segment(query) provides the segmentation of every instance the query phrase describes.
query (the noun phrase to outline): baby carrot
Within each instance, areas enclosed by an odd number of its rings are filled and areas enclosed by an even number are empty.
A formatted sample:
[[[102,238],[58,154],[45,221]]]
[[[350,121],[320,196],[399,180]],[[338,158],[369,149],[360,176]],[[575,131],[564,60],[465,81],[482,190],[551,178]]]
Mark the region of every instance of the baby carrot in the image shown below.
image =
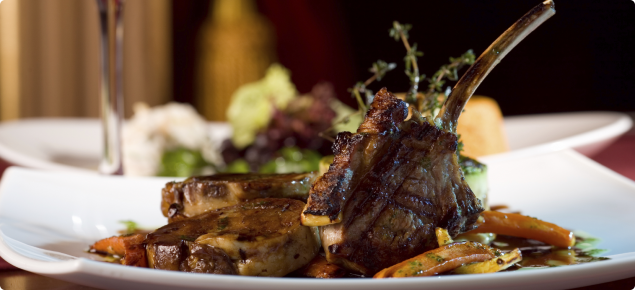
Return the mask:
[[[479,224],[478,228],[468,233],[493,233],[537,240],[549,244],[559,247],[572,247],[575,243],[575,238],[572,232],[554,224],[531,217],[513,213],[505,213],[493,211],[483,211],[479,220]]]

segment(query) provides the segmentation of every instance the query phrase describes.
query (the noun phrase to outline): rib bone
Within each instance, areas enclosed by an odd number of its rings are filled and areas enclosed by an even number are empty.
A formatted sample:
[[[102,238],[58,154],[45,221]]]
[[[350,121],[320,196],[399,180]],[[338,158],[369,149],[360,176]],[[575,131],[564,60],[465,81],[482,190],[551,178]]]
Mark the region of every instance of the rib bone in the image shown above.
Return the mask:
[[[481,55],[456,84],[437,116],[436,122],[443,130],[455,133],[458,119],[464,107],[477,88],[494,67],[521,41],[530,33],[539,26],[546,20],[555,14],[554,1],[547,0],[532,9],[518,20],[491,44]]]

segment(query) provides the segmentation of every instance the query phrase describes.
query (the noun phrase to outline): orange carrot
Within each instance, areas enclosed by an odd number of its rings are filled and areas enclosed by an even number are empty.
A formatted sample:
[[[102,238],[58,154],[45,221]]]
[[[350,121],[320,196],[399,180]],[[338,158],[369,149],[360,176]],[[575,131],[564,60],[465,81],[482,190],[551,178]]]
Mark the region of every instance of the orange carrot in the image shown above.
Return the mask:
[[[115,236],[97,241],[90,247],[90,251],[93,252],[104,253],[112,255],[117,255],[122,257],[120,264],[141,267],[148,267],[145,246],[143,243],[145,239],[146,234],[134,234],[128,235]]]
[[[449,271],[454,269],[464,264],[475,262],[480,262],[495,258],[499,254],[496,250],[476,242],[466,241],[468,242],[453,243],[434,249],[385,269],[375,274],[373,278],[393,278],[423,276],[430,276]]]
[[[493,211],[483,211],[479,220],[479,224],[478,228],[468,233],[492,233],[520,237],[537,240],[549,244],[559,247],[572,247],[575,243],[575,238],[572,232],[554,224],[531,217],[513,213],[505,213]]]

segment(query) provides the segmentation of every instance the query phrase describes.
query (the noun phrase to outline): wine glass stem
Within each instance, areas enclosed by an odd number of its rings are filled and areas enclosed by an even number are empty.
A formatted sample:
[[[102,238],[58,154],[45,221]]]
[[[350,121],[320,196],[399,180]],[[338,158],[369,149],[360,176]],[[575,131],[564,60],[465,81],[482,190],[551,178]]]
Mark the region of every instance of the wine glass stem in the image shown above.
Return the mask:
[[[123,96],[122,75],[123,53],[122,55],[123,31],[123,0],[96,0],[99,8],[100,15],[101,37],[101,76],[100,85],[101,115],[104,138],[102,159],[99,168],[100,173],[110,175],[123,175],[121,131],[123,116]]]

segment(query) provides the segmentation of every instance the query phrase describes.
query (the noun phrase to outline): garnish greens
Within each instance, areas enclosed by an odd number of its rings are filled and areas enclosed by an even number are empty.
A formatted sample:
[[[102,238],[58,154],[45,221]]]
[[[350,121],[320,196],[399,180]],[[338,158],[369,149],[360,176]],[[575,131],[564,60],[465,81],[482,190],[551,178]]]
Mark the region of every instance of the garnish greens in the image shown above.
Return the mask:
[[[389,30],[389,36],[397,41],[401,41],[406,49],[406,54],[404,58],[405,72],[410,81],[410,87],[404,100],[415,108],[430,120],[435,117],[451,90],[448,86],[444,92],[443,88],[447,80],[458,81],[458,71],[466,65],[474,64],[475,58],[473,51],[469,50],[459,57],[449,59],[450,63],[443,66],[429,78],[419,72],[418,58],[423,56],[423,52],[419,51],[416,43],[411,45],[409,41],[409,32],[413,26],[409,24],[404,24],[394,21],[392,26]],[[380,81],[386,73],[396,68],[396,64],[379,60],[373,64],[369,70],[373,75],[364,82],[357,82],[349,91],[358,104],[358,110],[342,118],[325,131],[320,133],[320,136],[334,142],[334,138],[325,133],[333,132],[336,127],[353,121],[353,117],[357,117],[354,121],[361,123],[362,118],[373,98],[373,92],[367,87],[375,81]],[[420,83],[423,79],[428,83],[426,92],[419,92]],[[460,143],[457,152],[461,151],[462,143]]]
[[[225,217],[218,220],[218,225],[217,230],[220,231],[224,230],[229,224],[229,222],[228,217]]]
[[[126,226],[125,234],[131,234],[136,232],[139,228],[138,224],[135,222],[131,220],[124,220],[118,222]]]
[[[208,163],[203,157],[200,151],[183,148],[178,148],[164,152],[161,161],[161,168],[158,175],[160,176],[179,177],[186,177],[196,175],[201,173],[199,170],[207,166],[213,167],[213,164]]]
[[[392,70],[396,67],[396,63],[388,63],[382,60],[378,60],[377,62],[373,63],[369,71],[374,74],[364,82],[357,82],[353,87],[348,90],[353,98],[357,100],[358,106],[358,110],[354,112],[350,113],[339,120],[333,123],[333,125],[324,131],[319,133],[319,136],[324,138],[334,143],[334,138],[325,133],[336,131],[336,132],[357,128],[362,121],[362,117],[368,109],[369,104],[372,102],[374,95],[372,91],[366,87],[375,81],[381,81],[387,72]],[[351,123],[352,127],[346,127],[346,129],[342,130],[342,124],[347,124]],[[361,97],[364,93],[365,100]]]
[[[471,49],[462,55],[456,58],[450,57],[450,63],[443,66],[429,78],[424,75],[420,75],[417,61],[417,57],[423,56],[423,52],[418,51],[416,43],[411,46],[408,40],[409,36],[408,31],[413,27],[409,24],[402,24],[395,21],[392,28],[389,31],[389,35],[397,41],[401,40],[406,48],[406,55],[404,58],[406,68],[405,73],[410,78],[411,87],[407,93],[405,101],[412,105],[425,116],[432,119],[438,112],[450,92],[449,88],[443,93],[443,87],[446,83],[446,79],[453,81],[458,81],[458,71],[466,65],[474,64],[475,56]],[[428,90],[424,93],[419,92],[419,83],[421,79],[425,79],[428,83]]]
[[[414,103],[417,99],[419,83],[421,78],[417,62],[417,57],[423,56],[423,52],[417,51],[417,44],[415,43],[411,46],[408,41],[409,36],[408,32],[413,26],[409,24],[402,24],[394,20],[393,26],[389,31],[389,35],[397,41],[402,40],[407,52],[404,58],[406,68],[405,73],[410,78],[411,86],[406,95],[406,101],[409,103]]]

